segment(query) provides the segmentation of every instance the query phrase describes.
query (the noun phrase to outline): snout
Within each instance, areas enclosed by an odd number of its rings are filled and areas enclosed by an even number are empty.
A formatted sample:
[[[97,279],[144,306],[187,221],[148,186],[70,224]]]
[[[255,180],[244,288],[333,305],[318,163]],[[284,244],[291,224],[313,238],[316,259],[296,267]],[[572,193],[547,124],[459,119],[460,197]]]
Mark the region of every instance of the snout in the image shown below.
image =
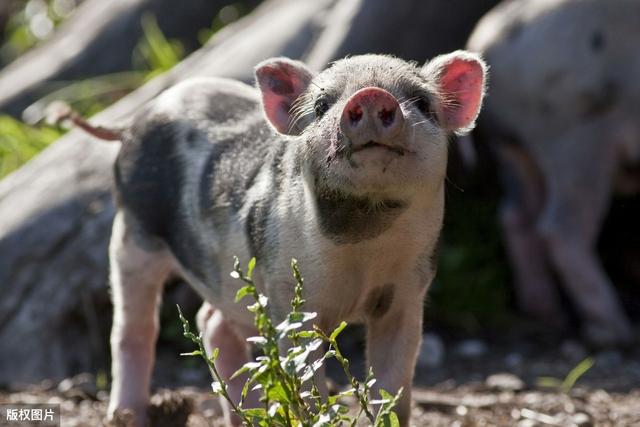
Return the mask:
[[[374,87],[366,87],[354,93],[344,106],[340,123],[342,131],[351,141],[355,149],[370,143],[374,143],[392,147],[396,145],[394,141],[403,129],[405,120],[398,102],[394,96],[383,89]]]

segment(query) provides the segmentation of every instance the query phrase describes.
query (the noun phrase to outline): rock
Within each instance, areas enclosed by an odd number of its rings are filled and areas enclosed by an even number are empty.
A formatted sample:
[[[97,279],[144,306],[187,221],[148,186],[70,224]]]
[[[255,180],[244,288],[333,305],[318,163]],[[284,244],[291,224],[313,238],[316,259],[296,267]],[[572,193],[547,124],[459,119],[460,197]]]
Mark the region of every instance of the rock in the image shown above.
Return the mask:
[[[418,365],[430,368],[437,368],[441,367],[445,357],[445,347],[442,341],[438,335],[431,333],[427,333],[423,335],[422,342],[418,359]]]
[[[497,374],[491,375],[487,378],[485,382],[488,387],[493,390],[502,391],[519,391],[525,388],[525,384],[521,379],[515,375],[508,373],[499,373]]]
[[[485,355],[488,351],[488,345],[483,341],[479,339],[469,339],[461,342],[456,346],[455,353],[463,358],[467,358],[472,359],[481,357]]]

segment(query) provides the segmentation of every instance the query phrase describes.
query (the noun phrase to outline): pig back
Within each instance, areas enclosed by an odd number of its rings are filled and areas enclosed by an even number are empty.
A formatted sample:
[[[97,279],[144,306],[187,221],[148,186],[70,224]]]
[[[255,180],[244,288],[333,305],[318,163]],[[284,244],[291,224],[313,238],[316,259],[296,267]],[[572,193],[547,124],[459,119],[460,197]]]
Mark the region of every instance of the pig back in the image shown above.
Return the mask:
[[[182,265],[202,280],[209,282],[212,252],[211,242],[220,241],[234,222],[245,200],[245,194],[265,161],[276,148],[275,133],[265,122],[255,89],[241,83],[220,79],[196,79],[179,85],[163,94],[148,105],[134,117],[115,164],[115,194],[119,209],[128,212],[144,234],[164,240]]]
[[[469,48],[483,53],[491,68],[490,91],[480,123],[487,127],[494,126],[542,149],[549,135],[557,135],[568,129],[606,117],[606,125],[610,127],[612,117],[620,123],[635,115],[640,104],[640,80],[630,77],[640,72],[640,56],[636,54],[640,38],[640,28],[637,24],[640,13],[640,2],[624,0],[607,1],[591,0],[522,0],[503,3],[488,14],[479,22],[469,41]]]

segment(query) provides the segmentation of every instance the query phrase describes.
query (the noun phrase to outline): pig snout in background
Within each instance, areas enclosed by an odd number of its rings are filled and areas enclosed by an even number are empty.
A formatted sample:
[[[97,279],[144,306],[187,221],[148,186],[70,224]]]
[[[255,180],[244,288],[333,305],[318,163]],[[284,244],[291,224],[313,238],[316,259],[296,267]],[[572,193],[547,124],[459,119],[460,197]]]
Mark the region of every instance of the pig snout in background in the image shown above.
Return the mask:
[[[567,319],[558,294],[565,293],[581,321],[584,337],[596,346],[627,344],[636,338],[616,290],[603,268],[596,251],[596,243],[613,195],[617,192],[637,193],[640,188],[640,175],[632,173],[640,163],[640,65],[640,3],[632,1],[519,0],[502,3],[481,20],[469,40],[468,46],[472,51],[482,52],[491,68],[491,91],[479,127],[480,133],[496,153],[505,194],[500,214],[509,255],[515,275],[517,301],[524,312],[560,326]],[[637,257],[629,262],[640,265]],[[558,289],[553,272],[557,272]]]

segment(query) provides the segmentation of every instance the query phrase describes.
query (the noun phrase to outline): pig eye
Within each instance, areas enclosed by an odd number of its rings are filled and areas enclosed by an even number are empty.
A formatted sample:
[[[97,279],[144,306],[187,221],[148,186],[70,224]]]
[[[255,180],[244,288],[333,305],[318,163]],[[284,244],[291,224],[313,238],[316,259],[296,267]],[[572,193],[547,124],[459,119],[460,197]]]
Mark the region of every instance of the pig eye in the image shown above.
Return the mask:
[[[421,97],[416,101],[415,105],[418,109],[421,112],[426,115],[431,115],[431,106],[429,100],[423,97]]]
[[[314,107],[314,111],[317,118],[321,118],[328,110],[329,109],[329,105],[325,98],[319,98],[315,103]]]
[[[429,99],[425,97],[420,97],[415,103],[416,108],[425,116],[430,120],[437,121],[437,117],[434,111],[433,111],[431,103]]]

